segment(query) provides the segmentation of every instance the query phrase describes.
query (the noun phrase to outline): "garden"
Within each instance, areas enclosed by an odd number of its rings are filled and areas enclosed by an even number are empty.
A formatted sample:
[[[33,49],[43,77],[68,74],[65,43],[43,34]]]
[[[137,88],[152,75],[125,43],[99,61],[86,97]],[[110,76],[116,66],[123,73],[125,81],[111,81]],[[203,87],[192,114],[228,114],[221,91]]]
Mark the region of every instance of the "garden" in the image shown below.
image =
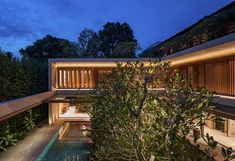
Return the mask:
[[[97,98],[91,109],[92,133],[92,139],[94,143],[91,150],[91,161],[172,161],[193,161],[212,160],[216,157],[214,152],[217,147],[217,143],[213,138],[207,134],[201,135],[193,134],[191,143],[189,136],[195,129],[203,127],[205,119],[211,119],[203,112],[212,108],[212,102],[213,94],[204,88],[195,88],[191,86],[189,78],[170,67],[170,63],[158,62],[150,62],[150,66],[145,66],[140,62],[123,64],[118,63],[117,67],[100,83],[95,91]],[[235,158],[231,148],[222,148],[221,153],[226,161]],[[203,151],[197,141],[201,137],[207,146]],[[160,90],[152,90],[153,87]]]

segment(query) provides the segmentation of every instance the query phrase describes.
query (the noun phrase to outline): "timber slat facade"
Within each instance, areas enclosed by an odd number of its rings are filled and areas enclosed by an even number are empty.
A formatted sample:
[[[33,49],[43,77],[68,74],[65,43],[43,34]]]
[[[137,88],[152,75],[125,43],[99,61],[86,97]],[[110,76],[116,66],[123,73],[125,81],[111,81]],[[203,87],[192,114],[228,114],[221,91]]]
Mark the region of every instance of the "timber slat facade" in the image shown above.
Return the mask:
[[[111,70],[108,68],[103,69],[101,68],[87,68],[73,67],[75,68],[67,67],[60,67],[56,69],[55,76],[55,80],[53,83],[57,89],[91,89],[95,87],[96,87],[98,80],[102,79],[104,74]]]
[[[183,73],[187,74],[188,76],[192,78],[192,85],[194,86],[205,87],[209,90],[215,92],[219,94],[230,95],[235,95],[235,57],[231,57],[229,58],[217,59],[212,61],[196,63],[179,67],[179,70]]]

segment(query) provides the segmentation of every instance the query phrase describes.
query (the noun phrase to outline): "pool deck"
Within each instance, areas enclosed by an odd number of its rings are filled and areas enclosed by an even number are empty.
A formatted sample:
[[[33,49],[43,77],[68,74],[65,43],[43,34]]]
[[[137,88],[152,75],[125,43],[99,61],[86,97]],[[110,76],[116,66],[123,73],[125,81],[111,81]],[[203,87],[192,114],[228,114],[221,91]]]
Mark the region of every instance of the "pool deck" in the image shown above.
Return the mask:
[[[18,142],[17,143],[15,146],[10,147],[7,151],[0,153],[0,161],[35,161],[44,149],[48,143],[59,129],[63,123],[64,122],[58,122],[51,125],[45,124],[42,125],[42,126],[35,129],[28,135],[27,134],[26,138]]]

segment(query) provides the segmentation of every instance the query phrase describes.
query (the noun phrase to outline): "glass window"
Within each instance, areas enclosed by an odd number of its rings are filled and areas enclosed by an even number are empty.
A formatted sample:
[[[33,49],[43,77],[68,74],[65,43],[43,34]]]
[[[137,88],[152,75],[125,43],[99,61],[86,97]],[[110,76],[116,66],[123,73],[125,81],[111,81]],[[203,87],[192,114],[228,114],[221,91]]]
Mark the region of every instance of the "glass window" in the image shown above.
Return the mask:
[[[216,116],[215,125],[215,129],[221,131],[221,132],[225,132],[225,118],[224,118],[220,116]]]

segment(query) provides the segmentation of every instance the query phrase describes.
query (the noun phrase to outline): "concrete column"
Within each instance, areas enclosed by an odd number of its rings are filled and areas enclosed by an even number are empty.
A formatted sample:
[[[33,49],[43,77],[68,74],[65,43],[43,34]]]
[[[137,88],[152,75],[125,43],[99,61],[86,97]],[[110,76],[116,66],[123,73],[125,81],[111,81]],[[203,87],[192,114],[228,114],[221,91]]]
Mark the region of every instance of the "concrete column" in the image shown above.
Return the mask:
[[[59,103],[49,103],[49,107],[48,118],[48,123],[51,124],[55,122],[58,118],[59,117],[58,114],[59,116],[59,111],[58,106],[59,108]]]
[[[228,120],[228,136],[231,137],[235,137],[235,120],[229,119]]]
[[[51,124],[53,123],[52,114],[52,103],[49,103],[48,106],[48,123]]]
[[[213,129],[214,129],[214,119],[211,118],[216,116],[212,114],[209,114],[209,117],[206,119],[209,119],[205,121],[205,124],[208,128]]]

